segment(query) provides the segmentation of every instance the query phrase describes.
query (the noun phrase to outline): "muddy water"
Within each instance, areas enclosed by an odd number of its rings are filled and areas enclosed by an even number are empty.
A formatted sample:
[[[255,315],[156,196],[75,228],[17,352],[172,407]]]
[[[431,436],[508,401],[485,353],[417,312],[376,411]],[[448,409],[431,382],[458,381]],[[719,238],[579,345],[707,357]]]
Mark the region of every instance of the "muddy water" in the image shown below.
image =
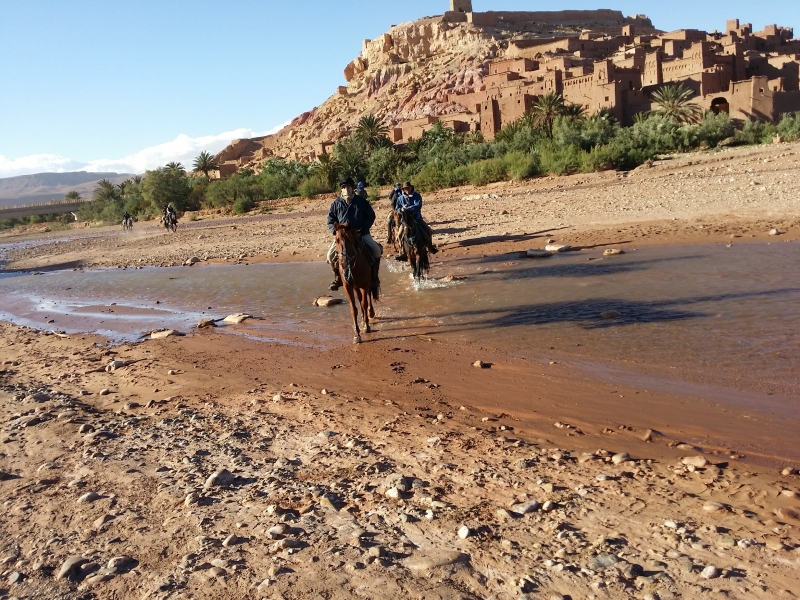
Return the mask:
[[[372,339],[421,335],[474,342],[542,362],[567,361],[606,377],[624,379],[634,372],[650,387],[701,384],[720,395],[748,399],[747,393],[770,394],[793,405],[800,399],[800,243],[647,247],[604,259],[601,250],[581,250],[538,261],[514,256],[453,260],[436,263],[428,282],[416,287],[397,263],[385,263],[382,277],[385,300],[379,304],[379,326]],[[347,306],[321,309],[310,306],[313,298],[324,293],[331,276],[327,266],[320,263],[65,271],[40,274],[0,273],[0,318],[44,329],[97,332],[118,339],[136,339],[145,331],[166,327],[187,330],[202,317],[221,317],[233,312],[248,312],[262,319],[227,330],[264,339],[326,347],[349,343],[351,336]],[[454,274],[455,282],[441,279]]]

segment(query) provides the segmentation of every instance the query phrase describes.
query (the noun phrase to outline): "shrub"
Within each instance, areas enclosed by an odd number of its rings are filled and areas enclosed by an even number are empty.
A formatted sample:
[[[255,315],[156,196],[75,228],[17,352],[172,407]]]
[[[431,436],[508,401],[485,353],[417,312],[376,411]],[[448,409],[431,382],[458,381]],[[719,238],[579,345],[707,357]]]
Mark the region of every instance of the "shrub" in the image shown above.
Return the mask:
[[[698,139],[706,144],[710,147],[715,147],[723,140],[734,136],[736,132],[735,126],[731,120],[729,114],[723,112],[716,114],[709,112],[704,117],[697,129]]]
[[[500,181],[506,179],[506,167],[503,158],[495,158],[487,160],[478,161],[468,165],[466,169],[467,179],[472,185],[481,186],[494,182]]]
[[[299,194],[304,197],[310,198],[319,194],[330,192],[331,188],[324,179],[324,175],[319,174],[310,177],[303,180],[298,187]]]
[[[394,148],[382,147],[371,152],[367,160],[367,169],[368,175],[367,180],[373,185],[381,185],[393,183],[402,165],[402,158]]]
[[[519,181],[537,176],[540,172],[540,165],[537,155],[520,152],[510,152],[503,157],[506,173],[506,177]]]
[[[787,141],[794,141],[800,139],[800,113],[785,113],[782,117],[775,129],[776,133],[781,136]],[[765,129],[765,136],[770,138],[774,136],[773,132],[769,131],[770,135],[766,136],[767,132]],[[765,142],[769,141],[767,138]]]
[[[232,211],[236,214],[245,214],[251,210],[255,207],[255,203],[251,197],[245,195],[239,197],[233,202],[232,207]]]

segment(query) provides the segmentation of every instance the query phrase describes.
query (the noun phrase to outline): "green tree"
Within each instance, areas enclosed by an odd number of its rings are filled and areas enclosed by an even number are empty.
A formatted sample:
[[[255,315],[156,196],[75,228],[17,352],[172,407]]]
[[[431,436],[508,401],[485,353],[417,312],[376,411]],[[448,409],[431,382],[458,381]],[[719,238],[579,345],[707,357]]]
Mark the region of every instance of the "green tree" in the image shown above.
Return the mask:
[[[340,166],[338,160],[334,154],[321,154],[311,166],[311,174],[318,175],[329,185],[330,189],[335,189],[338,184]]]
[[[115,200],[119,198],[119,192],[116,186],[108,179],[103,179],[98,181],[93,192],[93,200],[106,202]]]
[[[530,111],[536,126],[543,127],[548,137],[552,139],[553,130],[553,126],[557,117],[563,114],[564,108],[564,101],[562,96],[553,92],[550,92],[538,98],[534,103]]]
[[[168,165],[162,168],[147,171],[141,186],[142,197],[155,213],[160,213],[167,204],[172,203],[176,211],[180,213],[184,211],[192,188],[184,172]]]
[[[388,138],[388,127],[374,115],[366,115],[361,118],[354,134],[358,138],[363,142],[368,152],[378,148],[388,146],[392,144]]]
[[[579,104],[572,103],[570,104],[565,104],[562,110],[561,114],[565,117],[571,120],[579,121],[586,118],[586,109],[583,105]]]
[[[219,170],[218,163],[213,155],[206,151],[202,151],[194,161],[193,166],[193,172],[202,172],[208,180],[210,177],[209,172]]]
[[[682,84],[675,84],[664,86],[652,94],[652,99],[659,106],[653,113],[666,117],[680,124],[695,123],[699,121],[703,115],[703,111],[701,107],[692,101],[693,92]]]
[[[339,177],[350,177],[357,181],[364,180],[367,172],[366,147],[365,142],[360,138],[356,136],[352,136],[337,143],[334,148],[334,153],[339,166]]]
[[[179,162],[172,161],[166,164],[164,168],[168,170],[176,172],[185,175],[186,173],[185,167]]]
[[[66,200],[75,201],[79,201],[83,199],[79,192],[78,192],[74,190],[69,192],[68,191],[64,198]]]

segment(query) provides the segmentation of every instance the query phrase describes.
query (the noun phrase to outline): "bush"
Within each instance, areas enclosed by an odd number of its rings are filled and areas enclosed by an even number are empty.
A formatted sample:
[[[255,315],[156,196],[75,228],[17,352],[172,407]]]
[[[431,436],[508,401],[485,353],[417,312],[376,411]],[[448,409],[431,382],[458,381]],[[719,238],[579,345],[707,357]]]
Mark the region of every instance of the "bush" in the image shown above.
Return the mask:
[[[236,214],[240,215],[245,214],[251,210],[255,207],[255,203],[251,197],[247,196],[240,196],[233,202],[232,207],[232,211]]]
[[[505,155],[503,160],[506,170],[506,176],[514,180],[520,181],[534,177],[540,174],[540,165],[537,155],[518,152],[512,152]]]
[[[367,169],[368,175],[367,180],[373,185],[383,185],[393,183],[402,165],[402,160],[395,148],[383,147],[375,150],[370,154],[367,160]]]
[[[787,141],[795,141],[800,139],[800,113],[785,113],[775,129],[775,132]],[[775,136],[772,131],[770,131],[769,139]],[[767,132],[765,130],[765,138]],[[767,142],[771,140],[763,140]]]
[[[716,115],[712,112],[708,112],[704,117],[697,129],[697,137],[709,147],[716,147],[721,141],[734,136],[736,132],[735,126],[731,120],[729,114],[722,112]]]
[[[320,175],[315,175],[303,180],[298,187],[299,194],[304,197],[310,198],[319,194],[330,192],[331,188],[324,179],[324,176]]]

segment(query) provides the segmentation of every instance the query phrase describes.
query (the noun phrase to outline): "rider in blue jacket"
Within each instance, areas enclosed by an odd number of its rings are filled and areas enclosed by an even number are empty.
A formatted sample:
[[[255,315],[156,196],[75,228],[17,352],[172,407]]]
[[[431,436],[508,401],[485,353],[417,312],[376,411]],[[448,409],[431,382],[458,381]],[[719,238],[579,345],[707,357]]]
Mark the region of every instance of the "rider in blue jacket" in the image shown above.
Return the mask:
[[[438,250],[432,241],[433,232],[423,218],[421,212],[423,203],[421,195],[415,191],[413,186],[409,181],[403,184],[402,192],[397,201],[396,208],[397,213],[410,212],[420,226],[425,236],[425,242],[430,253],[435,254]]]

